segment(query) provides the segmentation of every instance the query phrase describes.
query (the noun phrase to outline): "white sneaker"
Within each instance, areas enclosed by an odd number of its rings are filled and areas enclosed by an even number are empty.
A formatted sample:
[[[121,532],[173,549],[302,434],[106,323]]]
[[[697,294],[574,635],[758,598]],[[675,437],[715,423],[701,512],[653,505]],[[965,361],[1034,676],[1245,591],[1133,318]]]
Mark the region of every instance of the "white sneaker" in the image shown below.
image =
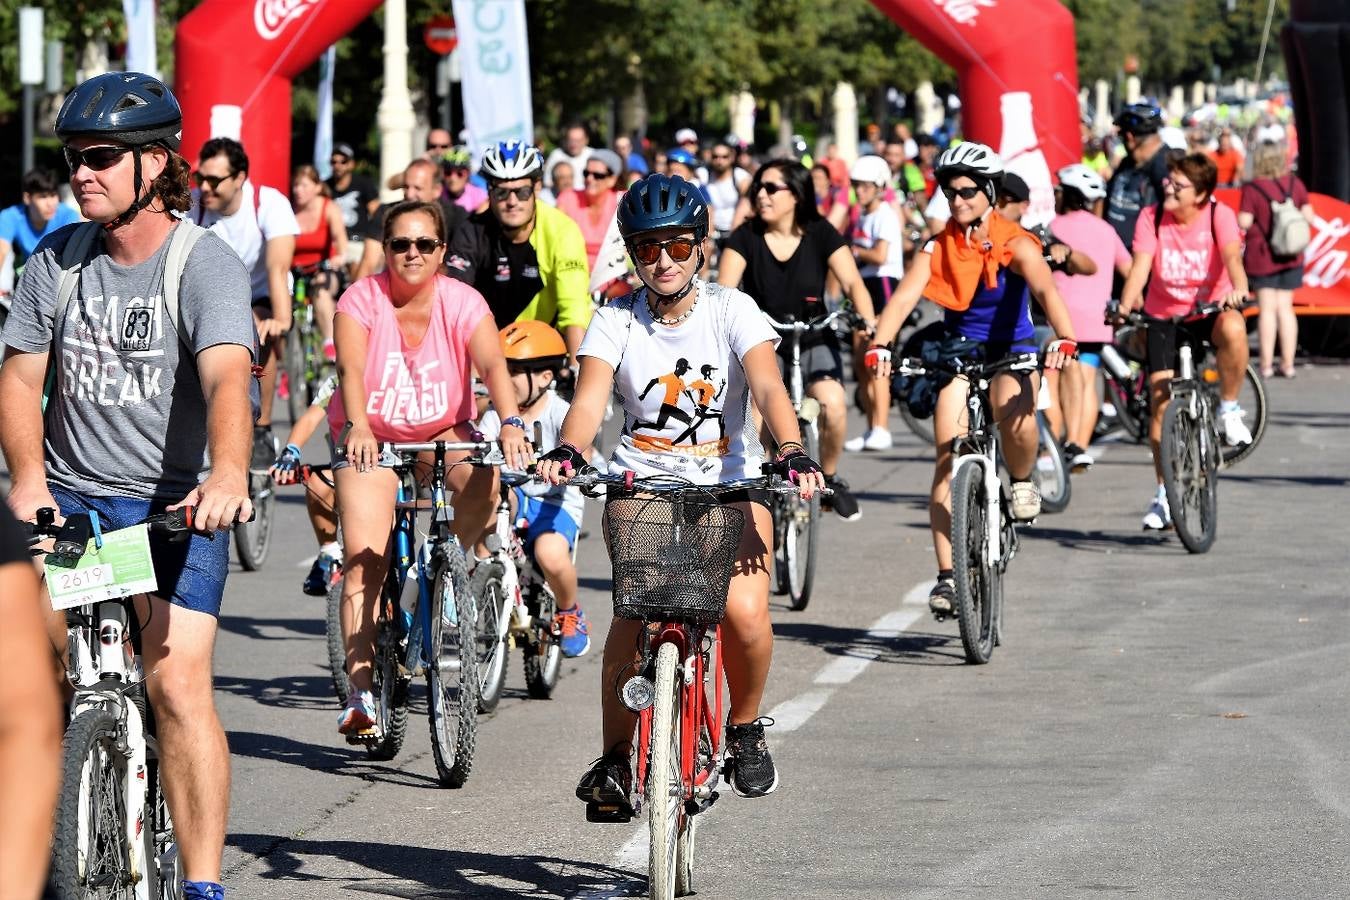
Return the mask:
[[[1089,468],[1095,463],[1095,458],[1085,451],[1082,451],[1075,454],[1069,462],[1071,468],[1077,471]]]
[[[1034,482],[1028,481],[1013,481],[1010,486],[1010,511],[1013,518],[1019,521],[1029,521],[1037,517],[1041,511],[1042,501],[1040,490]]]
[[[1172,522],[1168,502],[1165,495],[1156,495],[1149,509],[1143,518],[1142,523],[1145,530],[1161,531],[1171,526]]]
[[[849,452],[872,451],[881,451],[889,449],[893,446],[893,438],[889,430],[880,428],[870,428],[864,435],[847,440],[844,445],[844,449]]]
[[[1244,422],[1245,412],[1239,407],[1235,406],[1219,413],[1220,427],[1226,443],[1231,447],[1244,446],[1252,443],[1253,437],[1250,430]]]

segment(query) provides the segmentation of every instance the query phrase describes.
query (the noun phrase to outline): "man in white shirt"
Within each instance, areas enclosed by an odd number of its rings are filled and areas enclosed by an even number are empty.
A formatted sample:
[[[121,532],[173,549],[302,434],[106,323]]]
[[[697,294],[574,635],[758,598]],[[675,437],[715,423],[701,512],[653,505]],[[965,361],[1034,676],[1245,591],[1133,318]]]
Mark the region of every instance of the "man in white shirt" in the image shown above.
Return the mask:
[[[248,178],[248,158],[241,143],[228,138],[213,138],[204,144],[199,155],[189,219],[217,234],[238,254],[250,274],[253,311],[261,344],[260,358],[265,367],[261,383],[261,414],[255,429],[252,468],[267,469],[276,457],[276,446],[271,434],[271,416],[276,384],[276,360],[292,322],[292,304],[289,281],[296,237],[300,230],[289,200],[280,192],[268,186],[254,185]]]
[[[571,164],[574,173],[581,173],[590,155],[589,137],[586,127],[579,123],[572,123],[565,129],[562,145],[552,151],[546,159],[543,171],[545,186],[553,189],[552,174],[555,163],[565,160]]]

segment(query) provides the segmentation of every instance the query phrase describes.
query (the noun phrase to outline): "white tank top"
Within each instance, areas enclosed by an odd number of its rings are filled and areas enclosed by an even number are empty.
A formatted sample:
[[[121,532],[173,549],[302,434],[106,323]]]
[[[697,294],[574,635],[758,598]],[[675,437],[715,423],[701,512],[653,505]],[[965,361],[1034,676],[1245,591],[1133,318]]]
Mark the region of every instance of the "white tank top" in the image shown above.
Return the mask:
[[[706,186],[713,212],[713,229],[718,232],[729,232],[734,218],[735,210],[740,198],[737,182],[744,178],[748,178],[748,173],[738,167],[734,167],[728,175],[722,179],[709,182]]]

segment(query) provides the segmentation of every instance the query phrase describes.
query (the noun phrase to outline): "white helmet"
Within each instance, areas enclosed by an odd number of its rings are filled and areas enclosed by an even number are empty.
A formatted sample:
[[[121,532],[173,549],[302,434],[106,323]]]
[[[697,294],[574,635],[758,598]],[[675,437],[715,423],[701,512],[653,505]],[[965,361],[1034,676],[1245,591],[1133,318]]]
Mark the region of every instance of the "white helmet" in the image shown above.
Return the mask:
[[[538,178],[542,176],[543,160],[538,149],[520,140],[511,140],[498,143],[488,148],[484,155],[480,170],[483,176],[490,181],[508,181],[523,178]]]
[[[850,171],[850,180],[859,182],[872,183],[880,187],[885,187],[889,184],[891,177],[891,171],[889,166],[883,158],[875,155],[865,155],[858,158],[854,163]]]
[[[967,141],[950,147],[939,156],[935,165],[935,175],[941,183],[959,175],[966,175],[980,181],[1000,179],[1004,170],[1002,160],[990,147],[976,142]]]
[[[1075,163],[1061,169],[1057,174],[1061,186],[1072,188],[1079,192],[1085,199],[1091,202],[1104,198],[1106,194],[1104,181],[1099,174],[1087,165],[1080,163]]]

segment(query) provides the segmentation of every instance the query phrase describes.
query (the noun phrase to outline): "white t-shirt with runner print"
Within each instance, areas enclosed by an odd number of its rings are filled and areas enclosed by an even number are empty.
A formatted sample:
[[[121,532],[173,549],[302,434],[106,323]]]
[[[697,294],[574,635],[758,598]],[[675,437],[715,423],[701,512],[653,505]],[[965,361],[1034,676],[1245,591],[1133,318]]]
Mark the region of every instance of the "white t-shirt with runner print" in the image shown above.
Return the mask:
[[[622,436],[611,457],[612,465],[644,475],[675,474],[700,485],[759,476],[763,452],[749,416],[749,389],[741,363],[745,353],[762,343],[777,345],[779,338],[751,298],[740,290],[699,281],[697,302],[689,318],[674,327],[654,323],[643,291],[613,301],[595,313],[578,353],[600,359],[616,368],[615,385],[626,415]]]
[[[852,246],[871,250],[881,239],[888,242],[886,261],[882,264],[868,263],[859,265],[860,277],[887,277],[899,280],[903,275],[903,238],[900,221],[894,208],[882,201],[873,212],[862,214],[852,228],[850,235]]]

